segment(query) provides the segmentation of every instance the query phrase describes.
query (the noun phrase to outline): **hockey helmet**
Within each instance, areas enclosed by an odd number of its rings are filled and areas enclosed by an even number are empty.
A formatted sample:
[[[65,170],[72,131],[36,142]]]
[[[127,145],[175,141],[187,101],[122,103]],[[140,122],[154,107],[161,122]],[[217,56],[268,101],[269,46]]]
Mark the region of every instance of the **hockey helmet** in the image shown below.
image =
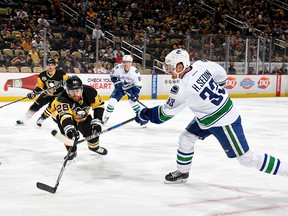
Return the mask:
[[[47,66],[49,64],[54,64],[55,66],[55,60],[52,58],[48,58],[46,64],[47,62]]]
[[[79,89],[83,89],[83,85],[81,80],[78,76],[74,75],[70,77],[66,80],[65,84],[67,92],[69,90]]]
[[[132,56],[130,55],[124,55],[122,59],[122,62],[126,62],[124,61],[128,62],[132,62],[133,60]]]
[[[176,66],[180,63],[182,63],[184,67],[184,69],[183,70],[187,68],[191,65],[189,55],[187,51],[183,49],[176,49],[172,51],[165,57],[165,62],[163,66],[164,71],[169,73],[171,70],[174,71],[176,70]],[[181,71],[182,72],[177,72],[179,73],[183,72]]]

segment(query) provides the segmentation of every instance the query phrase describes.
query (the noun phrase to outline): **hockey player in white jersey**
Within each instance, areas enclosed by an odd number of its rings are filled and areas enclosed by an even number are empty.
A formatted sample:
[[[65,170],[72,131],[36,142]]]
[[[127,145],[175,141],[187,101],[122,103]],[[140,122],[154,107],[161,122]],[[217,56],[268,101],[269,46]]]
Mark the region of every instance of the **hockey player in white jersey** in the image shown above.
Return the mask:
[[[102,118],[103,123],[106,123],[113,112],[116,105],[121,99],[124,95],[128,95],[128,102],[130,106],[131,106],[135,113],[140,110],[140,106],[138,102],[137,102],[139,97],[140,91],[142,87],[142,82],[141,77],[139,72],[132,64],[133,59],[131,55],[124,55],[122,59],[122,63],[115,66],[112,71],[110,75],[111,79],[114,85],[114,89],[111,95],[107,106],[103,115],[103,120]]]
[[[227,92],[223,87],[226,80],[226,72],[221,66],[216,63],[208,61],[197,61],[190,66],[189,55],[186,50],[180,49],[176,49],[169,53],[165,58],[165,70],[172,75],[172,79],[180,79],[179,84],[173,86],[170,91],[169,97],[165,104],[150,108],[142,108],[136,115],[136,122],[141,123],[146,123],[150,121],[153,123],[160,124],[166,122],[187,107],[196,115],[179,137],[177,153],[177,170],[166,175],[165,178],[165,183],[186,183],[194,154],[194,146],[197,140],[203,140],[211,134],[217,138],[226,154],[230,158],[237,158],[240,164],[246,167],[251,167],[263,172],[274,175],[287,176],[288,172],[288,163],[264,153],[253,152],[249,147],[241,123],[241,118],[237,110]]]

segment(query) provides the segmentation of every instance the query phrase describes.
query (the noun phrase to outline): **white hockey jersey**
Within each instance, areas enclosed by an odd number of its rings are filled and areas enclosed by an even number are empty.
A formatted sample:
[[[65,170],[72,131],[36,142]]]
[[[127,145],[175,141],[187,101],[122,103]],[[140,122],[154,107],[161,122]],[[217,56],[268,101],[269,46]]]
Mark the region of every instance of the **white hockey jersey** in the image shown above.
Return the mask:
[[[219,64],[212,62],[198,60],[192,66],[192,70],[186,73],[178,84],[173,86],[170,91],[169,98],[166,104],[162,105],[160,109],[159,119],[165,121],[171,118],[186,107],[192,110],[200,127],[204,129],[214,126],[222,126],[231,124],[239,117],[239,113],[233,104],[227,92],[223,87],[227,77],[226,72]]]
[[[124,90],[130,89],[130,88],[135,86],[136,87],[142,88],[142,80],[139,71],[133,66],[131,66],[129,71],[127,72],[125,72],[124,67],[122,64],[117,64],[113,69],[110,75],[112,80],[113,77],[117,78],[123,85],[122,88]]]

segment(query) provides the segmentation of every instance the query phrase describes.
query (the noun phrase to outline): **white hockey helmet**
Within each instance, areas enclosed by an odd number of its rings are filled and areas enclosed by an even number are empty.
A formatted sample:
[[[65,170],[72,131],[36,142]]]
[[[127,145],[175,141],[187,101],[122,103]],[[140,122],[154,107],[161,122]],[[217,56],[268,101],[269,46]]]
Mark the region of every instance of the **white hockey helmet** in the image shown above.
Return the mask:
[[[133,60],[132,56],[130,55],[124,55],[122,59],[122,62],[127,61],[128,62],[132,62]]]
[[[169,73],[171,70],[175,71],[176,69],[177,64],[182,63],[184,67],[184,69],[183,70],[187,68],[191,65],[189,55],[187,51],[183,49],[179,49],[179,48],[170,52],[165,58],[165,62],[163,66],[164,71]],[[182,72],[177,72],[179,73],[183,72],[181,71]]]

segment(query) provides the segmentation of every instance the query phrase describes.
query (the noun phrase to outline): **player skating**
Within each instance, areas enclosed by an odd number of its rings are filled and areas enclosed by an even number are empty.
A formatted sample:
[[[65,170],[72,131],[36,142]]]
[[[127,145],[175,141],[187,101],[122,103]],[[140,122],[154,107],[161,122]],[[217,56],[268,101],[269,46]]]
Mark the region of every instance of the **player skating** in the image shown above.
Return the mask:
[[[173,86],[170,90],[169,97],[165,104],[150,108],[144,108],[137,113],[136,118],[136,122],[145,124],[149,121],[158,124],[164,123],[179,113],[188,106],[195,115],[194,119],[191,121],[179,137],[177,153],[177,170],[166,175],[165,177],[166,183],[182,183],[187,181],[194,153],[194,146],[197,140],[203,140],[211,134],[217,138],[226,154],[230,158],[237,158],[240,164],[246,167],[250,167],[269,174],[274,175],[287,176],[288,172],[288,163],[265,153],[252,152],[249,147],[241,123],[241,118],[237,110],[227,92],[223,87],[227,78],[226,72],[219,64],[208,61],[197,61],[190,66],[189,55],[184,49],[176,49],[169,53],[165,58],[165,70],[170,73],[173,79],[180,79],[179,84]]]
[[[27,96],[29,99],[33,99],[38,93],[49,88],[50,89],[49,91],[45,91],[39,95],[39,96],[36,100],[30,107],[23,118],[19,120],[16,121],[17,125],[22,125],[27,121],[40,109],[45,105],[52,102],[57,95],[62,91],[64,90],[62,86],[64,80],[68,78],[67,74],[61,70],[56,69],[54,59],[50,58],[48,58],[47,63],[47,70],[42,72],[38,75],[37,81],[35,89],[31,92],[28,93]],[[43,120],[43,119],[39,118],[37,122],[37,124],[41,124]],[[51,89],[50,88],[54,86],[56,87]]]
[[[103,116],[103,123],[107,122],[113,112],[116,105],[121,99],[124,95],[128,95],[128,102],[132,109],[136,112],[140,110],[140,106],[137,101],[139,97],[140,91],[142,87],[142,82],[141,77],[139,72],[132,64],[133,59],[131,55],[124,55],[122,59],[122,63],[115,66],[110,74],[112,83],[114,84],[114,89],[111,95]]]

